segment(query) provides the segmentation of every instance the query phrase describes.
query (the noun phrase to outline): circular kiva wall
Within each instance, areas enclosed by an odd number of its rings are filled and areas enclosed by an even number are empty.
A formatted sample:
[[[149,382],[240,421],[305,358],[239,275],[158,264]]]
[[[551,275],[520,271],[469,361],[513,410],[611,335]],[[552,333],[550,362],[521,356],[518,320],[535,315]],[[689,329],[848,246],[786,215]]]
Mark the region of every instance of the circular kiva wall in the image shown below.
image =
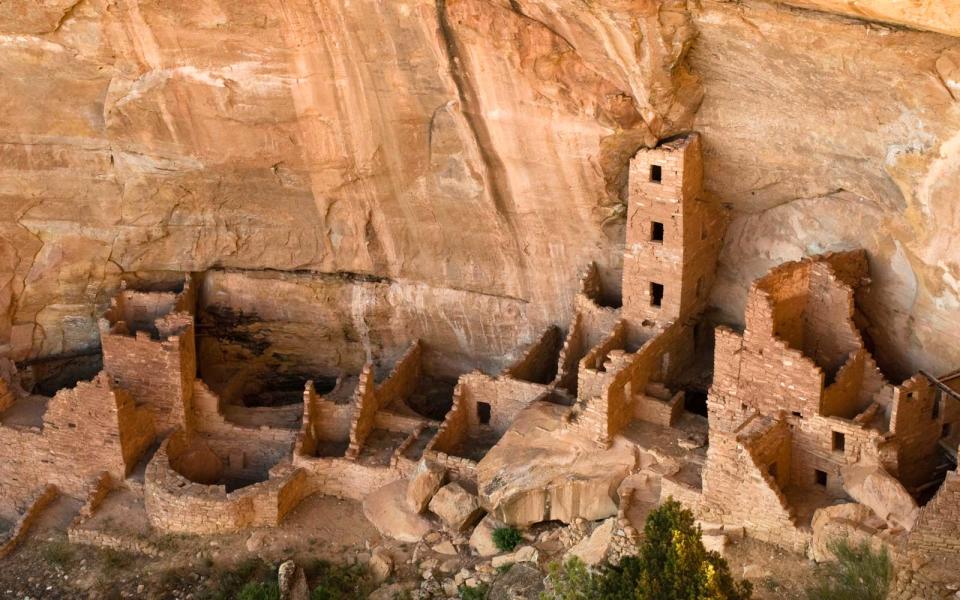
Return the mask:
[[[302,499],[305,478],[302,471],[287,464],[271,469],[262,464],[249,464],[234,450],[232,467],[229,445],[178,431],[170,435],[162,444],[148,465],[145,476],[145,500],[147,515],[152,525],[160,531],[183,533],[222,533],[256,526],[277,525],[288,511]],[[252,474],[263,473],[263,480],[251,483]]]

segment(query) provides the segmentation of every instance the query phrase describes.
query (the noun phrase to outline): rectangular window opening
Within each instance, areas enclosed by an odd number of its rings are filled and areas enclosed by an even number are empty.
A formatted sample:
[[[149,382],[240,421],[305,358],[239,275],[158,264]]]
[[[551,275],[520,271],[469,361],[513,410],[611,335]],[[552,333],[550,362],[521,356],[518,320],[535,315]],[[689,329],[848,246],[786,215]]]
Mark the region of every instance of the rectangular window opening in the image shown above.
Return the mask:
[[[942,425],[941,434],[941,438],[946,438],[950,436],[951,432],[951,424],[949,423],[945,423]]]
[[[650,302],[651,306],[657,307],[661,307],[664,294],[664,287],[661,283],[650,282]]]
[[[477,401],[477,414],[480,424],[485,425],[490,423],[491,415],[491,407],[489,403],[485,402],[481,402]]]
[[[834,452],[843,452],[845,448],[845,433],[833,431],[832,436],[832,448]]]
[[[650,170],[650,182],[661,183],[662,181],[662,167],[659,165],[651,165]]]
[[[775,480],[777,479],[777,475],[778,471],[777,468],[777,464],[778,463],[774,462],[768,466],[768,474]]]
[[[802,418],[802,413],[799,411],[792,411],[792,415],[797,418]]]
[[[941,389],[937,389],[933,402],[931,417],[934,420],[938,419],[940,415],[940,409],[942,393]]]
[[[654,221],[651,225],[651,241],[658,242],[664,242],[664,227],[663,223],[658,222]]]
[[[815,480],[816,484],[823,487],[827,486],[828,477],[826,472],[821,470],[815,469]]]

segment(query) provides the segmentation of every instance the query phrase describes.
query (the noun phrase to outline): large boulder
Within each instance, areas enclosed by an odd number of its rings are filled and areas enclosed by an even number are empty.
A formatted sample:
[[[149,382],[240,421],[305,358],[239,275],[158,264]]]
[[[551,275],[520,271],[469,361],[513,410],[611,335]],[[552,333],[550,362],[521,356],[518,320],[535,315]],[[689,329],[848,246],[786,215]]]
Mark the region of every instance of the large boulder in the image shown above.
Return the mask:
[[[843,539],[854,545],[858,545],[866,541],[875,551],[885,547],[891,551],[897,541],[901,541],[904,536],[892,536],[885,521],[877,516],[871,509],[859,503],[852,502],[820,508],[815,512],[812,519],[812,539],[809,549],[809,557],[818,562],[835,559],[830,547],[833,541]]]
[[[415,512],[422,513],[427,510],[430,501],[443,484],[446,474],[445,469],[435,463],[421,459],[411,476],[407,487],[406,498],[407,505]]]
[[[517,600],[536,599],[540,597],[540,593],[544,590],[543,575],[535,565],[522,563],[514,564],[514,565],[496,579],[491,586],[488,595],[489,600]]]
[[[479,493],[483,507],[507,524],[523,527],[546,520],[556,520],[571,524],[575,519],[597,520],[617,515],[617,488],[636,464],[636,453],[631,445],[618,439],[611,448],[601,449],[588,437],[575,431],[564,429],[562,425],[566,407],[537,402],[520,413],[509,430],[478,464],[477,470]]]
[[[278,572],[278,585],[280,592],[280,600],[310,600],[310,594],[304,570],[296,565],[293,560],[288,560],[280,565]]]
[[[566,555],[567,559],[574,557],[578,558],[588,565],[596,565],[601,563],[606,559],[613,537],[613,532],[616,522],[616,518],[609,518],[599,525],[589,536],[585,537],[568,551]]]
[[[470,547],[480,556],[492,556],[500,553],[493,539],[493,533],[496,529],[501,528],[506,526],[503,522],[498,520],[493,515],[487,514],[474,529],[469,540]]]
[[[916,502],[899,481],[878,465],[861,466],[856,465],[844,469],[842,473],[844,490],[855,500],[869,508],[878,516],[890,523],[909,531],[915,523],[919,513],[919,508]]]
[[[432,528],[430,521],[410,509],[405,501],[407,486],[406,480],[398,480],[383,487],[368,495],[363,502],[363,511],[365,516],[378,530],[383,535],[402,542],[415,543],[424,537]]]
[[[482,517],[484,512],[479,503],[477,496],[464,489],[459,483],[453,482],[441,487],[429,502],[429,509],[440,518],[448,528],[454,531],[464,531],[476,524]]]

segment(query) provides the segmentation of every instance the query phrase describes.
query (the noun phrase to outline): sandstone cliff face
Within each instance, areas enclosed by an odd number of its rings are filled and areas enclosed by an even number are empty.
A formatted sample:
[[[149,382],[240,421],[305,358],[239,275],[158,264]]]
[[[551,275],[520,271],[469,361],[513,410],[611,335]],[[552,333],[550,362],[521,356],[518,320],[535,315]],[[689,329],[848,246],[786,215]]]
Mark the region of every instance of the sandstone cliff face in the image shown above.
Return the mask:
[[[960,174],[960,39],[935,33],[905,30],[762,2],[658,0],[452,0],[334,1],[100,0],[19,2],[0,7],[0,302],[0,334],[17,358],[72,350],[97,344],[95,317],[125,274],[218,268],[370,274],[408,285],[458,291],[466,304],[496,295],[522,308],[531,331],[484,334],[522,339],[541,325],[568,320],[579,269],[595,259],[614,282],[622,243],[624,166],[636,148],[691,127],[704,132],[707,188],[735,210],[713,299],[730,321],[738,314],[749,282],[769,266],[805,253],[863,245],[871,252],[875,278],[863,300],[881,355],[893,368],[944,368],[960,363],[960,350],[949,342],[960,332],[960,215],[953,198]],[[938,17],[903,8],[899,16],[867,15],[915,27],[956,33]]]

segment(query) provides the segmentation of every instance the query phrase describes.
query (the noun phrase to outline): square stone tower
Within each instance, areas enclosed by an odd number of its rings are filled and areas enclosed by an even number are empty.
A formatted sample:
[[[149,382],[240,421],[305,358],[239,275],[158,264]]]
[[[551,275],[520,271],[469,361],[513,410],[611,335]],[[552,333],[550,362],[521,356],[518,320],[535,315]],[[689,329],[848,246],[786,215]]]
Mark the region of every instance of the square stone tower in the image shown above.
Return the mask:
[[[725,218],[720,210],[701,199],[703,174],[700,139],[698,133],[691,133],[663,143],[656,148],[640,150],[630,163],[628,210],[623,275],[623,317],[636,326],[661,325],[670,322],[683,322],[704,308],[713,279],[717,256],[725,225]]]

